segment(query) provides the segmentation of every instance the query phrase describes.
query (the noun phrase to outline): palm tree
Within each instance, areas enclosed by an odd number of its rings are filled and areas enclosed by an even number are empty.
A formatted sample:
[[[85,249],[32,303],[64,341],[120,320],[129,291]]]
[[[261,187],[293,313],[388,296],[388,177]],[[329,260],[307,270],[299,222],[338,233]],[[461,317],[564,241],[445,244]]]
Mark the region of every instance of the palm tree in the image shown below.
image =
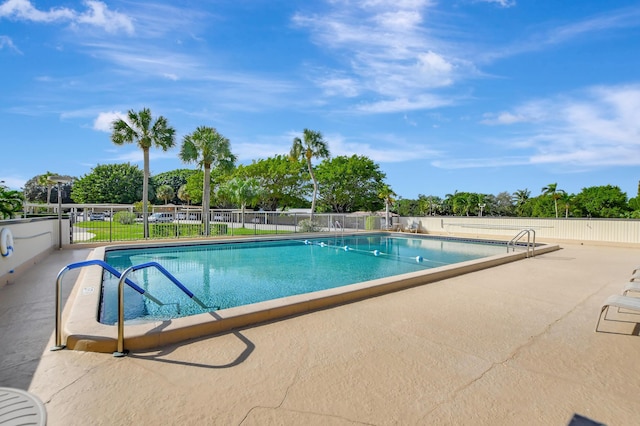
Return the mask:
[[[187,203],[187,205],[189,205],[191,198],[188,191],[187,186],[187,184],[182,184],[178,190],[178,194],[177,195],[180,200]]]
[[[210,184],[211,176],[211,167],[220,168],[224,170],[232,170],[237,157],[231,153],[229,140],[221,135],[215,128],[203,126],[199,126],[193,133],[184,136],[179,157],[184,163],[196,162],[204,171],[203,193],[202,200],[202,219],[204,222],[204,231],[207,236],[210,234],[210,227],[209,214],[211,190]]]
[[[571,206],[573,200],[572,196],[563,191],[562,192],[560,199],[565,211],[565,218],[568,218],[569,210]]]
[[[245,179],[236,177],[225,183],[222,187],[220,191],[224,194],[231,200],[241,206],[242,216],[242,227],[245,228],[245,210],[247,205],[257,203],[263,195],[264,193],[257,179],[255,178],[247,178]]]
[[[0,185],[0,219],[11,219],[15,213],[19,212],[23,207],[23,195],[21,192],[14,190],[10,190],[6,187],[4,185]]]
[[[38,176],[37,181],[38,185],[45,186],[47,189],[47,197],[45,201],[46,204],[49,204],[51,201],[51,195],[52,187],[56,184],[50,180],[49,181],[50,177],[56,175],[56,174],[49,171],[46,172],[46,173]]]
[[[156,196],[164,200],[165,205],[166,204],[175,197],[175,192],[171,186],[169,185],[163,185],[158,188],[156,192]]]
[[[526,189],[515,191],[512,196],[512,200],[515,204],[515,209],[518,214],[522,214],[522,208],[529,198],[531,193],[528,189],[524,188]]]
[[[473,194],[473,196],[471,199],[478,208],[479,209],[478,216],[482,216],[485,208],[487,204],[486,200],[486,196],[483,194]]]
[[[303,129],[303,140],[296,136],[293,140],[293,144],[290,151],[290,158],[297,160],[301,158],[305,158],[308,170],[313,182],[313,190],[311,212],[312,219],[315,211],[318,186],[317,180],[313,171],[312,163],[311,162],[312,158],[328,158],[330,155],[326,142],[324,141],[320,132],[307,129]]]
[[[516,206],[519,206],[523,204],[529,199],[531,193],[528,189],[524,188],[526,189],[515,191],[512,196],[512,200],[516,203]]]
[[[122,145],[126,143],[137,143],[138,147],[143,150],[144,172],[142,197],[143,213],[144,239],[149,237],[148,220],[148,192],[150,172],[149,169],[149,151],[152,146],[158,147],[165,151],[173,147],[175,143],[175,129],[168,125],[167,119],[162,116],[153,121],[151,113],[149,109],[145,108],[137,113],[133,110],[128,111],[126,119],[117,119],[112,124],[112,130],[111,141],[117,145]]]
[[[386,221],[385,223],[388,230],[390,227],[390,207],[395,201],[394,197],[398,195],[393,191],[389,185],[383,184],[378,193],[378,198],[384,200],[385,204],[385,217]]]
[[[566,192],[562,190],[557,190],[557,183],[551,183],[541,189],[543,195],[550,195],[554,201],[555,213],[555,217],[558,218],[558,199],[562,198],[562,197]]]
[[[456,213],[455,209],[454,208],[455,200],[458,195],[458,191],[456,190],[455,189],[454,193],[446,194],[442,204],[443,206],[443,213],[447,215],[455,215]]]
[[[458,214],[461,216],[465,215],[468,216],[471,208],[474,203],[475,199],[474,194],[463,192],[459,193],[456,191],[452,197],[452,209],[454,214]]]

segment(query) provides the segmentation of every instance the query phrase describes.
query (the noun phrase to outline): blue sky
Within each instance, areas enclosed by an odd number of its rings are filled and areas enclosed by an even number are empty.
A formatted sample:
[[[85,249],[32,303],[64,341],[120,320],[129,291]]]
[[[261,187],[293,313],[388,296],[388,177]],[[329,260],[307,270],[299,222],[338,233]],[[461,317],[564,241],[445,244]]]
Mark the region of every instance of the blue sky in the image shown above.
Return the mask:
[[[0,123],[1,181],[17,190],[29,179],[47,171],[80,177],[99,164],[130,162],[142,166],[142,153],[135,145],[115,146],[110,140],[110,122],[130,109],[150,108],[154,116],[164,115],[177,132],[176,147],[167,152],[152,148],[150,164],[152,174],[194,166],[181,163],[177,154],[183,137],[199,126],[212,126],[229,139],[241,163],[288,152],[293,138],[305,128],[322,131],[332,155],[366,155],[379,164],[392,188],[403,198],[415,198],[420,194],[444,196],[457,190],[493,194],[529,189],[534,197],[550,182],[572,194],[587,186],[617,185],[631,197],[636,196],[640,172],[640,1],[564,0],[344,0],[104,1],[0,0]]]

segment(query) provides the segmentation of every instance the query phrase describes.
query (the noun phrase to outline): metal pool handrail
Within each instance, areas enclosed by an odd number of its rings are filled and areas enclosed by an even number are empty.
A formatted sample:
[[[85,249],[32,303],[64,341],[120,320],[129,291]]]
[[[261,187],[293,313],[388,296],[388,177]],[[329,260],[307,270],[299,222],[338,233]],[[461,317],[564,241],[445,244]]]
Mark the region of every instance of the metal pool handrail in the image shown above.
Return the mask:
[[[147,263],[131,266],[124,271],[120,277],[118,288],[118,332],[117,351],[112,354],[116,357],[122,357],[127,354],[124,348],[124,284],[127,280],[127,275],[134,271],[150,267],[154,267],[162,273],[188,296],[195,302],[203,308],[209,309],[214,307],[207,306],[180,282],[169,272],[157,262],[147,262]]]
[[[526,234],[527,235],[526,258],[535,256],[536,234],[534,229],[531,228],[527,229],[523,229],[514,237],[507,243],[507,251],[508,253],[510,244],[513,248],[513,251],[515,251],[515,247],[517,242]],[[533,242],[531,242],[531,234],[533,234]],[[531,256],[529,253],[531,247]]]
[[[115,268],[103,261],[98,259],[84,261],[70,264],[61,269],[57,276],[56,283],[56,317],[55,328],[56,340],[55,345],[49,349],[53,351],[64,349],[67,346],[62,344],[61,317],[61,285],[63,276],[70,270],[95,265],[100,266],[118,278],[122,276]],[[151,300],[156,304],[163,305],[159,300],[137,285],[127,278],[126,283],[137,292]]]

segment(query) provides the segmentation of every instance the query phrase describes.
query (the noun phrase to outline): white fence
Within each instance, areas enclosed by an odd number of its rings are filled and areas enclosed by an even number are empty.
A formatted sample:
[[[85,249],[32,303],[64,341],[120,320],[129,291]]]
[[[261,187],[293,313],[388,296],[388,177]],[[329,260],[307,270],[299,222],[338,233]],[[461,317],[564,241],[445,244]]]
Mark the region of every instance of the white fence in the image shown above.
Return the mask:
[[[309,232],[355,232],[381,229],[381,220],[380,216],[348,214],[314,214],[312,222],[310,213],[250,211],[211,209],[207,217],[203,218],[201,211],[196,209],[174,206],[153,206],[147,219],[149,226],[149,238],[194,238],[210,236],[231,236]],[[71,212],[73,228],[73,243],[100,243],[143,239],[143,214],[124,208],[111,207],[98,209]],[[204,226],[208,220],[209,229],[208,235]]]
[[[53,250],[58,248],[60,244],[65,245],[69,244],[70,236],[69,220],[62,220],[60,223],[56,217],[43,218],[15,219],[0,221],[0,233],[4,229],[8,229],[13,239],[13,249],[10,255],[0,257],[0,287],[11,281],[12,277],[25,270],[38,261],[46,256]],[[59,238],[60,228],[62,232],[62,242]]]
[[[500,218],[492,217],[408,217],[396,218],[404,229],[408,229],[409,225],[414,222],[418,224],[419,232],[428,234],[447,235],[461,235],[480,238],[496,237],[509,238],[515,236],[521,229],[533,229],[538,240],[587,242],[598,243],[631,244],[640,244],[640,220],[616,219],[517,218],[509,217]]]
[[[409,229],[412,223],[416,223],[418,232],[427,234],[464,236],[472,238],[496,238],[508,240],[524,229],[534,229],[538,242],[582,242],[596,244],[640,245],[640,220],[525,218],[465,217],[394,217],[390,229]],[[60,223],[56,217],[42,218],[16,219],[0,221],[0,229],[8,228],[13,236],[14,250],[11,255],[0,257],[0,286],[7,284],[13,276],[46,256],[60,245],[67,246],[70,242],[71,222],[66,216]],[[211,219],[215,230],[226,225],[225,235],[238,235],[239,229],[248,229],[256,233],[300,232],[300,222],[310,216],[303,214],[287,214],[271,212],[248,212],[243,220],[237,211],[229,212],[229,216],[220,216],[221,212],[211,211]],[[361,231],[386,228],[384,218],[378,217],[374,220],[367,220],[366,216],[354,215],[331,214],[327,215],[315,215],[314,220],[318,222],[323,232]],[[175,227],[176,236],[169,234],[158,237],[170,238],[187,237],[179,233],[183,228],[183,221],[192,222],[199,228],[200,217],[180,219],[179,211],[169,224],[161,224],[173,232]],[[92,228],[74,229],[74,236],[88,235]],[[100,222],[103,228],[112,226],[109,219]],[[92,241],[96,243],[107,243],[111,240],[107,237],[106,241]]]

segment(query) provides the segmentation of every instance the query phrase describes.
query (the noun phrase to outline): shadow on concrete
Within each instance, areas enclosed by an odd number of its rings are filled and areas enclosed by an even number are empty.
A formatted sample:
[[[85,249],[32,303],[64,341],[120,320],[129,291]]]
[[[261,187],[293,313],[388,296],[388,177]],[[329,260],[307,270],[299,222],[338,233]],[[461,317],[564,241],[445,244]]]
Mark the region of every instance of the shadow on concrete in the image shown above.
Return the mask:
[[[91,249],[66,249],[57,250],[16,277],[14,281],[0,288],[0,335],[2,339],[0,346],[0,386],[27,390],[30,384],[55,327],[55,283],[58,272],[67,264],[86,259]],[[61,303],[65,304],[74,286],[68,282],[76,282],[79,271],[68,274],[61,292]]]

